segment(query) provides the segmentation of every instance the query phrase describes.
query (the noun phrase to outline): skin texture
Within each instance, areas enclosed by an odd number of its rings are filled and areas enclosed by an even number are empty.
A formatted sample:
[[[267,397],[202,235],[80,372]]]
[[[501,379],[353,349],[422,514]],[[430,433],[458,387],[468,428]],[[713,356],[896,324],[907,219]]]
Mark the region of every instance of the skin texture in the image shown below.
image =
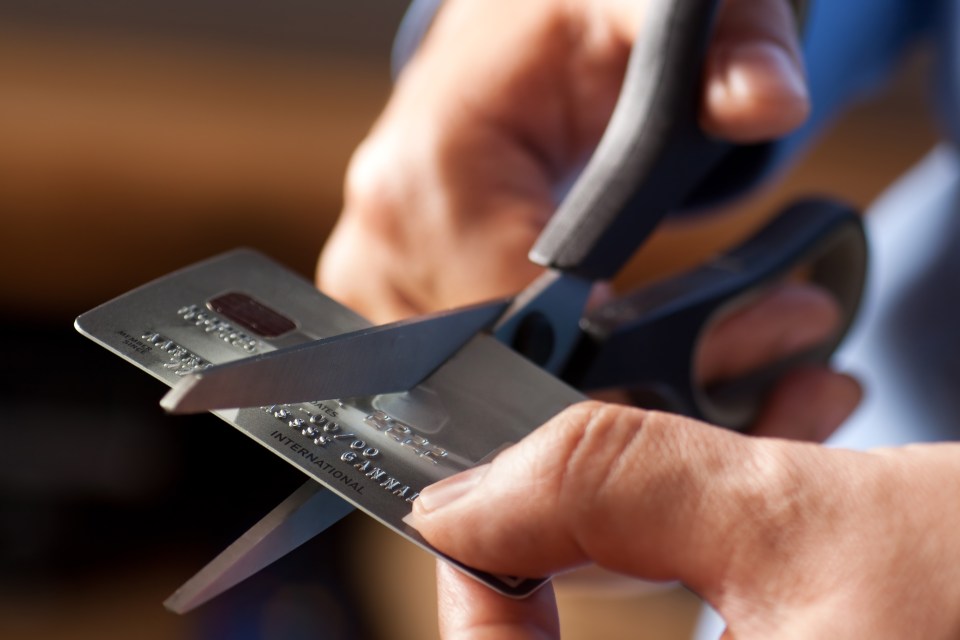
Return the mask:
[[[865,453],[830,450],[806,442],[827,438],[861,397],[857,382],[824,368],[794,371],[774,389],[751,436],[735,434],[681,417],[596,401],[572,407],[487,465],[424,489],[410,520],[437,548],[477,568],[516,575],[543,575],[589,563],[647,579],[679,579],[718,608],[729,624],[727,638],[951,638],[960,636],[958,514],[960,452],[954,444]],[[573,175],[599,139],[613,107],[631,44],[643,25],[644,0],[447,0],[371,133],[358,150],[347,174],[344,212],[318,266],[319,287],[377,322],[515,293],[540,273],[525,255],[556,206],[553,193]],[[700,124],[711,134],[734,141],[761,140],[785,134],[801,123],[810,109],[791,16],[784,0],[725,0],[707,59]],[[702,383],[728,378],[827,338],[837,325],[837,307],[823,292],[796,284],[777,287],[712,326],[695,362]],[[438,572],[441,629],[445,638],[552,638],[560,634],[552,592],[548,587],[526,601],[507,600],[440,564]]]
[[[826,449],[813,444],[740,435],[676,416],[609,404],[585,403],[565,412],[487,465],[439,483],[421,493],[410,521],[438,548],[475,567],[513,575],[546,575],[590,562],[637,577],[681,580],[718,609],[728,623],[728,638],[957,638],[960,630],[958,563],[960,514],[952,506],[960,492],[960,445],[928,445],[865,453]],[[442,628],[445,638],[558,638],[555,608],[549,589],[526,601],[507,600],[445,566],[438,570]],[[761,421],[760,432],[780,429],[775,423]],[[952,496],[945,510],[942,496]]]

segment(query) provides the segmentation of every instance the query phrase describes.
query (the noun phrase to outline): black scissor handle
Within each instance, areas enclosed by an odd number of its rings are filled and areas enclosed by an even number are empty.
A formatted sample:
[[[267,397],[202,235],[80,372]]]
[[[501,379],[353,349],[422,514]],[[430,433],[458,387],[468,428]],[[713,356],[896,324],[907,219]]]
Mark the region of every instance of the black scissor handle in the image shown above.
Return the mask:
[[[739,178],[758,172],[769,150],[769,145],[738,147],[708,138],[698,124],[706,53],[719,0],[657,0],[646,4],[643,26],[636,39],[615,110],[596,151],[532,249],[530,259],[537,263],[590,280],[611,279],[664,216],[690,201],[720,162],[736,149],[736,172]]]
[[[789,207],[744,244],[698,268],[607,304],[591,312],[581,325],[586,337],[562,377],[583,390],[620,387],[641,391],[642,404],[681,413],[729,427],[742,428],[754,418],[766,389],[785,369],[802,361],[826,361],[844,336],[856,313],[865,279],[867,246],[860,218],[852,208],[829,200],[804,200]],[[705,330],[719,313],[800,267],[808,269],[809,280],[831,292],[842,308],[842,328],[833,340],[800,356],[776,364],[755,375],[707,391],[696,382],[694,367],[695,354]]]

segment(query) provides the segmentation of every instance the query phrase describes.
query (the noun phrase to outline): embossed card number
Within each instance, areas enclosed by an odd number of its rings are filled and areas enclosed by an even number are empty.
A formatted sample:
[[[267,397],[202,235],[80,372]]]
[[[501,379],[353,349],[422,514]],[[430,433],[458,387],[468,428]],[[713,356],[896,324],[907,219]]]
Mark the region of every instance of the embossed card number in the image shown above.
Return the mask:
[[[421,385],[407,393],[215,412],[219,417],[353,504],[420,546],[441,556],[403,521],[422,487],[475,465],[525,435],[582,396],[487,336],[478,336]],[[369,326],[364,319],[318,292],[312,284],[253,251],[238,250],[171,274],[90,311],[77,320],[78,331],[170,385],[184,375],[209,366]],[[544,580],[498,577],[457,565],[502,593],[518,597],[532,593]]]

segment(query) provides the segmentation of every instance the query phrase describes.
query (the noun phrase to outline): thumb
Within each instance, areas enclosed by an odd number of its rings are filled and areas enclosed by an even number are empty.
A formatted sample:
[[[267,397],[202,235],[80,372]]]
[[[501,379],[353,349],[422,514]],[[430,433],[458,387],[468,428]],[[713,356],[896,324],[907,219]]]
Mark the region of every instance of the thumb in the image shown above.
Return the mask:
[[[504,575],[544,576],[591,561],[612,570],[654,580],[679,579],[710,600],[730,576],[755,566],[766,518],[777,519],[778,495],[786,495],[793,483],[789,458],[779,454],[783,441],[750,438],[677,416],[588,401],[567,410],[491,462],[426,488],[416,501],[409,522],[442,551],[476,568]]]

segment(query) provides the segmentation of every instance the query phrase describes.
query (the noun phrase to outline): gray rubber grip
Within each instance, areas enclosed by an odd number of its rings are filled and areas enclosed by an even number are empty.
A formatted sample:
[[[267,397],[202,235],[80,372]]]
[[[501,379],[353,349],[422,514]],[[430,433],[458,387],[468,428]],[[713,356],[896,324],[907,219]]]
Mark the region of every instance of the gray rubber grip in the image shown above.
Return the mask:
[[[562,376],[580,389],[626,388],[644,394],[637,399],[642,407],[664,409],[707,420],[712,423],[736,428],[745,427],[756,414],[766,391],[787,370],[803,362],[826,362],[842,339],[856,315],[866,275],[867,249],[861,222],[855,210],[832,200],[812,199],[793,204],[745,243],[699,267],[608,303],[590,312],[581,325],[586,336]],[[833,339],[803,353],[771,365],[751,375],[707,389],[700,387],[694,368],[697,350],[710,325],[719,317],[798,268],[804,269],[809,281],[831,293],[839,305],[842,321]]]
[[[700,129],[698,117],[706,51],[718,0],[658,0],[647,3],[642,30],[635,41],[619,99],[609,124],[593,156],[532,249],[530,257],[534,262],[589,279],[610,279],[667,213],[678,208],[732,147],[708,138]]]

